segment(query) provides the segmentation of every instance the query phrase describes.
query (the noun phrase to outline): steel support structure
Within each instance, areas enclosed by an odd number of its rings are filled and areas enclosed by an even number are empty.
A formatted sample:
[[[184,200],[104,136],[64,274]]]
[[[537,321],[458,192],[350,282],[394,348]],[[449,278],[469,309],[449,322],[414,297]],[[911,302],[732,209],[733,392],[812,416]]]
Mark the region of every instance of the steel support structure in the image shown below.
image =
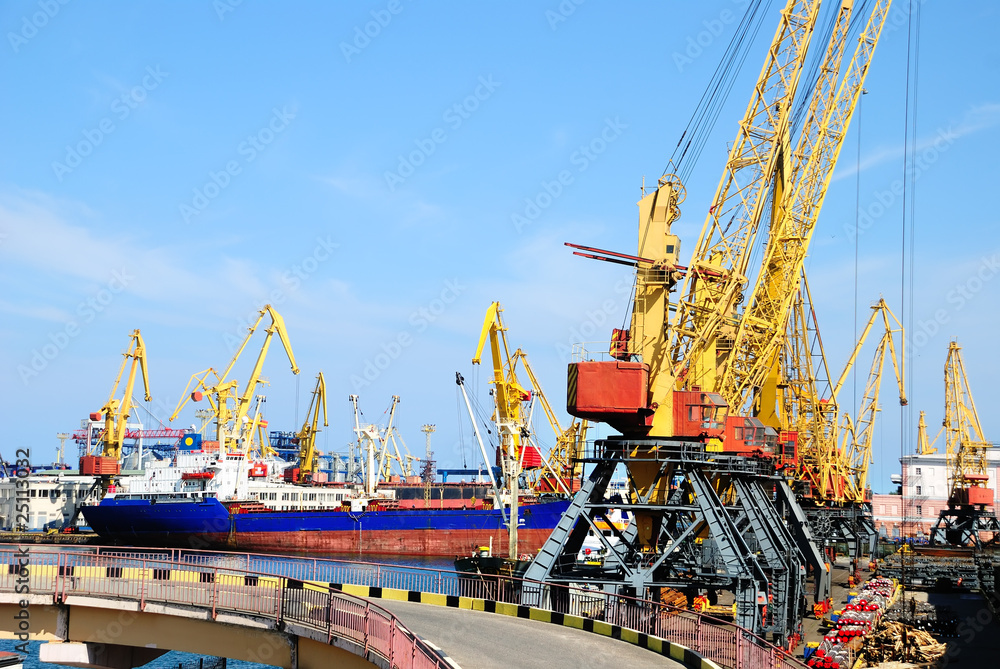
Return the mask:
[[[948,508],[941,510],[930,535],[930,545],[971,546],[977,548],[994,545],[1000,540],[1000,524],[993,510],[985,505],[959,505],[949,504]],[[991,536],[986,539],[980,533],[987,533]]]
[[[809,541],[809,532],[794,497],[779,494],[784,481],[774,475],[769,461],[706,451],[703,443],[650,438],[634,439],[615,437],[598,441],[580,460],[594,468],[551,535],[524,575],[529,580],[582,586],[625,595],[658,599],[662,587],[692,594],[732,591],[736,604],[736,623],[760,636],[770,633],[779,645],[799,633],[805,608],[805,581],[807,568],[823,561],[820,553]],[[633,522],[624,533],[613,529],[617,544],[598,531],[593,532],[605,545],[606,557],[602,565],[580,564],[578,556],[589,530],[601,519],[614,529],[607,516],[612,508],[630,514],[638,510],[654,517],[653,530],[641,539]],[[657,480],[665,483],[665,503],[652,500],[654,486],[643,496],[631,480],[629,498],[620,500],[606,497],[607,486],[621,465],[628,471],[631,464],[658,468]],[[560,602],[539,602],[558,610]]]
[[[805,498],[800,503],[818,545],[825,548],[841,543],[846,544],[848,555],[854,565],[865,556],[873,554],[878,536],[875,527],[870,503],[846,503],[842,505],[818,505]]]

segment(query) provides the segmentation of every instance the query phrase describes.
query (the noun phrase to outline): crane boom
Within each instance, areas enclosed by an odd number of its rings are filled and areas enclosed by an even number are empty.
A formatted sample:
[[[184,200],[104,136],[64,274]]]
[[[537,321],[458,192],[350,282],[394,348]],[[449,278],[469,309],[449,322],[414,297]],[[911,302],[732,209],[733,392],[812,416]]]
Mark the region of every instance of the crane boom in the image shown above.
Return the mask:
[[[792,106],[820,6],[819,0],[788,0],[747,108],[729,153],[725,169],[707,216],[682,288],[682,293],[671,327],[673,337],[671,357],[678,382],[686,387],[697,385],[706,390],[716,390],[716,345],[725,325],[731,321],[736,306],[746,284],[750,254],[767,201],[766,195],[779,168],[782,142],[789,132]]]
[[[322,372],[319,372],[302,428],[296,436],[299,446],[299,472],[300,480],[309,480],[316,470],[316,464],[317,452],[315,446],[316,436],[319,431],[319,423],[320,411],[322,415],[324,428],[328,426],[325,380]]]
[[[208,397],[216,418],[217,439],[223,452],[240,452],[243,446],[252,442],[252,421],[249,415],[250,407],[258,384],[263,382],[260,376],[273,334],[278,334],[288,358],[293,375],[299,373],[283,319],[269,303],[259,310],[258,318],[248,329],[247,334],[223,373],[219,374],[212,367],[193,375],[171,419],[175,418],[186,403],[189,391],[192,387],[204,389],[204,395]],[[240,395],[238,381],[227,379],[250,339],[265,316],[270,316],[271,322],[265,331],[266,335],[260,351],[245,388]],[[196,401],[201,400],[202,392],[197,390],[189,396]],[[209,375],[214,375],[214,384],[208,385]]]
[[[790,307],[798,289],[798,281],[830,181],[887,15],[891,0],[880,0],[876,5],[859,40],[846,74],[835,95],[831,98],[832,84],[836,79],[836,69],[827,66],[813,100],[815,104],[801,136],[796,153],[802,166],[794,182],[790,197],[778,204],[778,213],[764,252],[764,259],[749,301],[749,307],[740,320],[732,351],[724,363],[719,392],[735,407],[748,407],[773,369],[782,346]],[[827,57],[839,60],[847,30],[850,4],[844,2]]]
[[[127,428],[127,422],[133,406],[132,395],[137,371],[141,370],[144,389],[144,397],[147,402],[151,400],[148,381],[148,374],[145,347],[140,331],[136,329],[131,333],[129,347],[125,352],[123,361],[106,403],[102,408],[105,420],[102,456],[120,461],[123,443]],[[122,399],[118,400],[115,396],[125,368],[129,367]]]

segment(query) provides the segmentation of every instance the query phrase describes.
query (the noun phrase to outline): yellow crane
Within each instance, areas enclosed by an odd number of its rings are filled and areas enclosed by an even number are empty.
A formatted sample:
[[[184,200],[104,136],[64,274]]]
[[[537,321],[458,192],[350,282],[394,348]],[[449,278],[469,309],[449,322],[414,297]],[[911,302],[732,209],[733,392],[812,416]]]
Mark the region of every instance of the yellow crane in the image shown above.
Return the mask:
[[[947,508],[940,511],[939,517],[931,533],[932,544],[970,545],[979,546],[984,542],[979,533],[990,533],[992,537],[989,542],[995,544],[1000,536],[1000,526],[992,508],[994,504],[994,490],[988,487],[987,450],[991,445],[985,437],[974,401],[958,343],[952,340],[949,345],[945,368],[945,416],[942,422],[945,439],[948,468],[950,494]]]
[[[881,378],[886,358],[891,360],[895,374],[901,407],[906,405],[904,368],[897,352],[896,338],[901,339],[898,348],[902,350],[903,328],[884,300],[880,299],[872,308],[872,313],[861,333],[840,375],[825,394],[818,392],[811,352],[805,353],[802,361],[795,365],[790,375],[795,381],[787,398],[785,411],[793,420],[786,429],[796,432],[800,440],[799,459],[799,480],[810,486],[805,495],[820,504],[860,504],[870,501],[867,483],[867,472],[871,457],[871,440],[879,404]],[[848,413],[840,411],[838,397],[855,364],[868,337],[879,319],[884,328],[873,357],[856,426]],[[804,352],[809,347],[800,334],[793,333],[789,337],[796,341],[796,350]],[[819,343],[819,364],[827,368],[825,353]],[[803,282],[807,292],[809,283]]]
[[[604,421],[623,433],[629,453],[621,455],[626,463],[635,510],[636,549],[655,565],[671,554],[661,544],[675,521],[666,516],[678,492],[672,488],[671,441],[703,440],[706,450],[740,453],[769,448],[770,439],[789,423],[781,418],[780,367],[786,328],[798,290],[799,275],[830,178],[889,6],[887,0],[877,3],[842,83],[837,85],[853,2],[843,1],[823,61],[819,84],[810,93],[810,113],[794,153],[789,151],[792,109],[821,3],[788,1],[734,143],[689,266],[678,266],[680,239],[670,231],[686,194],[680,179],[668,173],[639,202],[639,244],[636,256],[605,252],[606,259],[636,267],[636,287],[630,328],[614,334],[608,362],[594,360],[588,351],[580,351],[568,371],[568,408],[572,415]],[[776,597],[792,603],[799,584],[786,576],[800,566],[782,562],[783,549],[771,546],[768,559],[755,567],[745,562],[739,537],[727,530],[716,510],[698,509],[703,518],[690,526],[704,539],[710,533],[726,555],[728,568],[768,590],[771,578],[781,578]],[[750,513],[768,513],[754,484],[716,473],[710,483],[722,501],[740,499]],[[749,587],[738,590],[742,625],[787,634],[793,625],[754,616]],[[685,474],[691,500],[711,505],[703,474],[692,469]],[[795,541],[816,570],[829,570],[802,528]],[[753,281],[751,262],[762,244],[765,258]],[[669,293],[684,275],[676,307],[669,304]],[[757,241],[767,213],[771,214],[764,245]]]
[[[738,410],[757,402],[756,413],[775,428],[783,427],[776,412],[777,394],[772,381],[770,392],[761,396],[761,391],[769,386],[767,380],[775,378],[791,306],[799,291],[799,279],[826,193],[890,6],[890,0],[880,0],[873,9],[842,81],[834,94],[852,3],[842,2],[817,88],[811,99],[812,104],[794,153],[796,166],[786,197],[775,196],[775,213],[759,274],[747,302],[748,307],[739,320],[731,351],[725,356],[718,386],[720,393]]]
[[[298,481],[306,483],[311,482],[313,476],[317,469],[317,459],[320,454],[316,447],[316,436],[320,430],[319,425],[320,411],[322,415],[324,428],[328,426],[325,380],[321,371],[317,377],[317,382],[313,392],[303,425],[296,437],[299,446]]]
[[[263,383],[260,375],[273,335],[278,334],[288,358],[293,375],[299,373],[283,319],[284,318],[268,303],[260,310],[259,315],[223,372],[219,374],[212,368],[202,371],[192,377],[170,420],[175,419],[189,399],[200,401],[206,395],[215,413],[218,443],[222,452],[246,452],[246,448],[253,438],[252,421],[248,414],[258,383]],[[227,378],[265,315],[270,317],[270,324],[265,330],[266,335],[254,366],[242,394],[238,394],[239,381]],[[195,390],[189,393],[193,385]]]
[[[573,482],[580,477],[583,468],[576,459],[583,455],[589,421],[574,418],[565,430],[561,425],[529,363],[526,353],[519,348],[513,354],[514,366],[520,359],[529,378],[535,397],[540,403],[555,436],[556,442],[554,448],[550,451],[548,463],[551,467],[554,475],[561,480],[562,486],[550,480],[544,475],[539,479],[540,492],[556,492],[563,486],[570,492],[574,489]]]
[[[725,168],[686,274],[674,317],[670,325],[673,337],[669,358],[672,374],[683,387],[714,391],[718,388],[718,359],[720,343],[724,349],[733,333],[735,312],[747,284],[751,255],[768,201],[768,193],[780,172],[783,159],[782,148],[790,132],[793,103],[820,7],[819,0],[799,1],[788,0],[764,65],[730,151]],[[670,412],[661,410],[663,416],[654,417],[653,434],[670,436],[658,426]],[[644,329],[646,337],[661,338],[648,322]],[[666,395],[652,399],[660,407],[671,406]],[[638,256],[669,261],[662,252],[654,256],[645,255],[641,248]],[[640,217],[647,212],[640,202]]]
[[[933,441],[928,441],[926,428],[925,411],[919,411],[917,455],[928,455],[936,453],[937,449],[933,447],[945,428],[943,426]]]
[[[139,329],[131,332],[129,345],[124,354],[124,359],[107,400],[98,415],[104,417],[105,426],[101,436],[101,456],[87,455],[81,462],[81,474],[99,474],[103,493],[107,492],[113,482],[113,476],[119,474],[122,449],[127,429],[127,424],[133,405],[132,397],[137,371],[141,370],[145,401],[150,401],[146,353],[145,346]],[[116,398],[116,394],[126,367],[129,368],[122,399]]]
[[[521,470],[520,463],[523,459],[522,447],[529,445],[524,438],[529,429],[523,405],[531,399],[531,393],[518,381],[516,373],[516,360],[509,348],[502,319],[502,309],[499,302],[492,302],[487,311],[475,355],[472,360],[472,364],[480,364],[485,343],[489,338],[493,369],[493,379],[495,407],[494,421],[497,428],[504,477],[518,476]]]
[[[897,334],[900,339],[900,352],[902,352],[904,328],[882,299],[873,308],[873,313],[848,366],[838,383],[837,390],[842,387],[851,365],[878,314],[882,314],[884,330],[876,349],[867,379],[862,402],[858,412],[858,420],[856,426],[846,411],[842,413],[841,445],[840,452],[844,454],[850,469],[845,498],[849,501],[857,503],[870,501],[871,492],[868,486],[868,468],[871,463],[875,421],[878,411],[882,372],[887,357],[891,360],[896,377],[899,406],[906,406],[908,402],[905,392],[905,380],[902,356],[897,354],[895,339]]]

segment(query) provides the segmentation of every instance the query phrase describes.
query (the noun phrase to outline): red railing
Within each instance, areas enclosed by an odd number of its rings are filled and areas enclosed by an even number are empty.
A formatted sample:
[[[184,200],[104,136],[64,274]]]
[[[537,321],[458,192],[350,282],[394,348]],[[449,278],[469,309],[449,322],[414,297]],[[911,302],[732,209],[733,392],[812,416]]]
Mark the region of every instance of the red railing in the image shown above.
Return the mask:
[[[14,593],[25,577],[31,594],[51,594],[55,602],[64,602],[68,596],[80,595],[136,601],[142,610],[148,602],[183,604],[211,610],[213,618],[221,611],[250,614],[275,620],[276,625],[289,621],[325,634],[328,644],[335,638],[347,639],[357,644],[364,654],[373,652],[389,661],[389,665],[401,669],[446,668],[450,666],[443,658],[406,628],[394,615],[366,600],[329,588],[267,573],[159,559],[135,558],[77,551],[31,551],[27,555],[12,549],[2,549],[0,553],[0,592]],[[23,572],[19,566],[27,561]]]
[[[548,584],[498,576],[464,577],[453,571],[343,560],[186,549],[127,549],[119,547],[94,547],[85,549],[106,557],[125,560],[150,559],[167,559],[175,563],[265,573],[303,581],[356,585],[458,596],[531,606],[605,622],[654,636],[685,646],[722,666],[732,669],[802,669],[806,666],[794,656],[733,623],[685,609],[656,602],[576,587]]]

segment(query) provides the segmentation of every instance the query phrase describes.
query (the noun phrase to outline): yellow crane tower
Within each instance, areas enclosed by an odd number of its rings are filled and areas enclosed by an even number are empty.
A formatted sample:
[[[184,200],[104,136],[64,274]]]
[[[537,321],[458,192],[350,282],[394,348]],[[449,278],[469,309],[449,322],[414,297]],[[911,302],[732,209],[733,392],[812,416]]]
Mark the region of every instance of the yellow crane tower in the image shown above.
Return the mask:
[[[776,412],[778,400],[774,382],[792,304],[799,292],[799,282],[808,250],[833,172],[889,10],[890,0],[880,0],[873,9],[843,79],[837,88],[836,83],[853,2],[843,1],[827,52],[816,92],[812,96],[810,109],[794,153],[794,170],[785,197],[776,196],[772,210],[774,214],[761,268],[734,336],[731,350],[724,356],[718,389],[734,408],[742,409],[756,403],[756,414],[773,427],[784,428]]]
[[[931,533],[931,543],[964,546],[979,546],[985,543],[996,543],[1000,538],[1000,524],[994,512],[994,490],[988,487],[987,450],[991,445],[985,438],[973,398],[958,343],[952,340],[949,345],[945,368],[945,416],[942,423],[945,436],[950,492],[947,508],[940,511],[939,517]],[[980,533],[991,533],[991,538],[986,542]]]
[[[796,434],[801,445],[798,456],[798,478],[802,485],[802,495],[817,504],[838,506],[868,503],[867,471],[871,456],[871,438],[879,405],[881,378],[886,357],[892,361],[898,388],[900,405],[906,406],[904,369],[897,351],[896,337],[900,339],[898,349],[902,350],[903,328],[884,300],[880,299],[875,305],[839,377],[830,386],[827,393],[821,393],[816,380],[815,361],[804,334],[808,328],[798,325],[804,318],[800,315],[794,321],[795,330],[788,336],[796,353],[787,366],[788,378],[794,381],[788,385],[784,410],[790,419],[786,429]],[[857,361],[864,345],[876,322],[882,322],[883,333],[875,350],[856,426],[848,412],[840,412],[838,397]],[[823,369],[827,368],[825,353],[820,342],[818,360]],[[803,282],[804,290],[808,295],[808,282]]]
[[[945,428],[943,426],[933,441],[928,441],[924,411],[919,411],[917,455],[928,455],[936,453],[937,449],[933,446]]]
[[[95,474],[100,476],[102,494],[107,493],[113,482],[113,477],[119,474],[123,443],[126,435],[128,421],[133,405],[132,395],[137,371],[141,370],[146,402],[151,399],[149,390],[146,351],[140,330],[136,329],[131,333],[129,345],[107,401],[98,414],[92,414],[91,419],[98,420],[102,414],[106,423],[100,438],[101,456],[86,455],[81,459],[80,468],[82,474]],[[115,398],[119,384],[127,365],[129,369],[122,398]]]
[[[245,452],[253,437],[252,427],[249,412],[258,383],[264,383],[260,376],[273,334],[278,334],[288,358],[293,375],[299,373],[282,316],[269,303],[260,310],[259,315],[224,371],[220,375],[212,367],[193,375],[169,421],[174,420],[189,400],[199,401],[206,396],[216,417],[217,438],[221,452]],[[238,393],[239,382],[228,377],[246,346],[265,316],[270,316],[271,322],[265,330],[266,336],[242,395]]]
[[[499,302],[492,302],[487,311],[475,355],[472,360],[472,364],[480,364],[485,342],[489,338],[493,367],[493,379],[495,407],[494,421],[497,427],[502,470],[505,477],[516,477],[520,475],[523,458],[522,448],[529,445],[524,437],[530,431],[523,405],[531,399],[531,393],[518,381],[516,373],[516,359],[509,348],[502,319],[502,309]]]
[[[787,2],[766,61],[728,157],[727,163],[687,271],[674,317],[670,325],[673,338],[668,355],[671,373],[682,387],[717,392],[720,377],[719,360],[735,333],[735,313],[748,281],[751,255],[768,201],[768,194],[780,173],[784,157],[782,149],[790,132],[793,103],[821,2]],[[640,204],[640,219],[648,217],[647,196]],[[661,252],[656,256],[645,255],[641,248],[639,256],[670,261]],[[647,323],[646,336],[661,338]],[[654,418],[654,433],[662,434],[655,424],[663,420]],[[660,239],[652,238],[646,244],[660,244]],[[660,407],[665,405],[654,396]]]
[[[328,427],[326,394],[324,377],[321,371],[317,377],[317,382],[313,392],[302,428],[295,436],[299,446],[298,476],[296,482],[310,483],[317,468],[317,460],[320,453],[315,447],[316,437],[319,431],[319,417],[322,410],[323,427]]]

